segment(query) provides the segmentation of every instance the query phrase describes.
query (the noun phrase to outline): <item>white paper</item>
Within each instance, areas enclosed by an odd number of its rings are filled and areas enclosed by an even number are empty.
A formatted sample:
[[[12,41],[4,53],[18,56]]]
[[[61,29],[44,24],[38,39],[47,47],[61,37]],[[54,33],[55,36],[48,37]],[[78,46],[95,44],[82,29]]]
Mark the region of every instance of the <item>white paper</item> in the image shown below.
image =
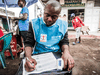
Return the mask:
[[[23,61],[23,75],[26,75],[36,73],[40,73],[45,71],[49,71],[55,69],[57,69],[57,62],[55,56],[54,57],[53,53],[49,52],[51,53],[46,53],[32,56],[32,58],[34,58],[37,62],[36,69],[35,70],[31,72],[27,72],[25,69],[24,65],[26,60],[24,58]]]

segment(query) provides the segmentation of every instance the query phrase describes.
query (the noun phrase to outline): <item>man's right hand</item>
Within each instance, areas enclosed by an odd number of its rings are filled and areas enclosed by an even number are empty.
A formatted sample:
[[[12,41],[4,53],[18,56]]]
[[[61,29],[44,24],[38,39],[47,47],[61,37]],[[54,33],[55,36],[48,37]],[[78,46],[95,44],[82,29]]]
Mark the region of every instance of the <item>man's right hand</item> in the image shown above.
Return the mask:
[[[0,29],[2,29],[2,27],[0,25]]]
[[[37,64],[36,60],[32,58],[28,58],[29,60],[26,59],[26,63],[25,63],[25,69],[27,72],[31,72],[32,71],[35,70],[35,65]],[[32,66],[32,63],[34,63],[34,66]],[[31,60],[29,61],[29,60]]]

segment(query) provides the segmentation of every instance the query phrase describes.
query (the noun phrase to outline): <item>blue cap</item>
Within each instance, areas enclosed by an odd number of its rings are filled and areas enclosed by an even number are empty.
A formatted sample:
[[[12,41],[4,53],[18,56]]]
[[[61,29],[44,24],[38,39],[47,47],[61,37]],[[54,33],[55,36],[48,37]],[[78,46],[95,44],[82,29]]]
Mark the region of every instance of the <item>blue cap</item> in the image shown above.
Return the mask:
[[[71,17],[75,16],[74,12],[73,14],[72,12]]]

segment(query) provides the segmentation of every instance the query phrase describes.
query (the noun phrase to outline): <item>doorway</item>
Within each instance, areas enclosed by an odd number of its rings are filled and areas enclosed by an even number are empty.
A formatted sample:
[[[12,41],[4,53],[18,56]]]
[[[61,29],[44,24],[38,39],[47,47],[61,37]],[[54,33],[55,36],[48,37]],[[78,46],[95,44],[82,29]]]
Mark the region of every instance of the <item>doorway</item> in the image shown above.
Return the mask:
[[[68,27],[74,27],[72,25],[72,21],[71,14],[74,13],[76,15],[74,16],[79,16],[84,23],[84,9],[68,9]]]

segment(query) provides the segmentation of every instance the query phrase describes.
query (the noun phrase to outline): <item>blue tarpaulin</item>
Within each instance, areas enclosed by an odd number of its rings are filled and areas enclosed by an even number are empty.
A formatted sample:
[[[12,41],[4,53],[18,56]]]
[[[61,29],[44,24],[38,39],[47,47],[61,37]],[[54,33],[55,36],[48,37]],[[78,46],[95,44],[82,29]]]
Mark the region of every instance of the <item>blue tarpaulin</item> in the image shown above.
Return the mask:
[[[7,6],[8,7],[19,7],[18,4],[18,0],[0,0],[0,7],[5,7],[5,3]],[[33,4],[37,2],[39,0],[26,0],[26,7],[28,7]]]

